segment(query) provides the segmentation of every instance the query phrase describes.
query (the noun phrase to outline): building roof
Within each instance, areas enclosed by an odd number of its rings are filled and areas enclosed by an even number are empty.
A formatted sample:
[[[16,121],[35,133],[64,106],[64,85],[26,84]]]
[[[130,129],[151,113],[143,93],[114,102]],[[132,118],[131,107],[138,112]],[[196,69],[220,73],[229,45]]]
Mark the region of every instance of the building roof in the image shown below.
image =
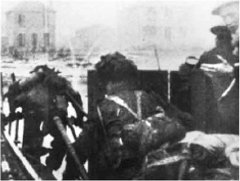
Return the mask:
[[[239,9],[239,2],[237,1],[230,1],[232,2],[228,2],[221,5],[212,11],[212,14],[215,15],[223,15],[221,14],[225,11],[230,12],[235,12],[237,11],[238,13]]]
[[[47,7],[44,3],[37,1],[26,1],[22,2],[15,6],[14,8],[7,12],[7,13],[12,12],[42,12],[46,10],[51,12],[55,12],[54,10],[49,7]],[[48,9],[45,9],[46,8]]]

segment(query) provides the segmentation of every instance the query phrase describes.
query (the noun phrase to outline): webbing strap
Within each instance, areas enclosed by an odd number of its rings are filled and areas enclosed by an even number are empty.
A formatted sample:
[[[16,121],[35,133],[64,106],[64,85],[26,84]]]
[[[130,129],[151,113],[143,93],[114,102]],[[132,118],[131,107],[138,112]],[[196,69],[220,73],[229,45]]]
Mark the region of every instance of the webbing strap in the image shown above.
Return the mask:
[[[106,95],[105,94],[105,98],[108,100],[112,101],[128,110],[135,118],[139,120],[139,118],[137,114],[132,110],[124,100],[117,96],[111,95],[112,96]]]
[[[134,94],[135,92],[137,103],[137,115],[139,120],[142,120],[142,115],[141,100],[142,92],[140,91],[135,91]]]

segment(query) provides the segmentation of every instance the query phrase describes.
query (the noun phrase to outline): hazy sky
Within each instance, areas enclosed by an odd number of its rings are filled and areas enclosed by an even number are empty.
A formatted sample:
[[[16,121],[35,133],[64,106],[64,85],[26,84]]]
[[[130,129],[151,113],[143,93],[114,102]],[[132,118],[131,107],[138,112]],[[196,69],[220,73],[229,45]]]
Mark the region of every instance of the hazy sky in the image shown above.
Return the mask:
[[[116,13],[118,10],[128,6],[132,6],[140,1],[132,0],[38,0],[50,6],[56,11],[57,19],[57,42],[65,38],[69,38],[74,35],[75,31],[80,28],[86,26],[97,24],[102,24],[107,25],[113,28],[116,28],[116,22],[117,15]],[[211,15],[211,11],[220,4],[226,1],[216,0],[180,0],[170,1],[168,0],[167,3],[182,4],[190,4],[194,9],[194,14],[190,14],[189,22],[189,26],[196,25],[196,20],[199,27],[199,31],[205,30],[209,35],[209,27],[221,23],[221,18]],[[4,27],[5,17],[5,12],[9,10],[21,2],[26,0],[1,0],[1,23]],[[183,11],[188,11],[188,6],[181,5]],[[156,0],[160,3],[164,0]],[[206,36],[202,32],[200,36]]]

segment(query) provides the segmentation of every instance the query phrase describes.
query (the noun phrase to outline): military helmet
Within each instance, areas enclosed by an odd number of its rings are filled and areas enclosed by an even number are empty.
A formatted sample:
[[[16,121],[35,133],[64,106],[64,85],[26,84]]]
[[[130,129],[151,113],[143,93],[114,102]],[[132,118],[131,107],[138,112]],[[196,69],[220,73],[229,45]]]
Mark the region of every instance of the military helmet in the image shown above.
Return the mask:
[[[116,52],[112,54],[106,54],[108,55],[101,56],[100,60],[95,66],[98,76],[100,79],[106,82],[112,81],[113,82],[127,81],[128,82],[134,80],[136,80],[138,72],[137,70],[137,66],[133,63],[133,61],[128,59],[123,55],[118,52]]]
[[[229,29],[227,26],[215,26],[211,28],[211,32],[217,36],[217,39],[221,40],[225,39],[223,40],[230,40],[232,39],[230,30]]]

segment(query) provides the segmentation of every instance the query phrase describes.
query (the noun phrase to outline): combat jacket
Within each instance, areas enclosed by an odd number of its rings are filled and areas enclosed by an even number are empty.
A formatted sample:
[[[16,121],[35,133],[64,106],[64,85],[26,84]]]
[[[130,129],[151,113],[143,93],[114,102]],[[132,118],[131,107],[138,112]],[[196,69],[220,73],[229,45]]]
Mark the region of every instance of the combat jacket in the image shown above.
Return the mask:
[[[96,120],[88,122],[77,140],[74,144],[74,146],[82,163],[89,159],[89,174],[91,179],[131,179],[135,177],[141,169],[144,157],[147,152],[160,146],[165,142],[177,140],[183,137],[185,133],[184,129],[180,124],[173,120],[164,116],[164,111],[161,107],[161,102],[159,102],[157,97],[144,91],[123,90],[113,94],[105,95],[105,98],[97,105],[97,109],[99,118]],[[77,178],[77,174],[74,171],[74,164],[69,156],[67,159],[67,167],[64,175],[64,179],[72,179]]]

